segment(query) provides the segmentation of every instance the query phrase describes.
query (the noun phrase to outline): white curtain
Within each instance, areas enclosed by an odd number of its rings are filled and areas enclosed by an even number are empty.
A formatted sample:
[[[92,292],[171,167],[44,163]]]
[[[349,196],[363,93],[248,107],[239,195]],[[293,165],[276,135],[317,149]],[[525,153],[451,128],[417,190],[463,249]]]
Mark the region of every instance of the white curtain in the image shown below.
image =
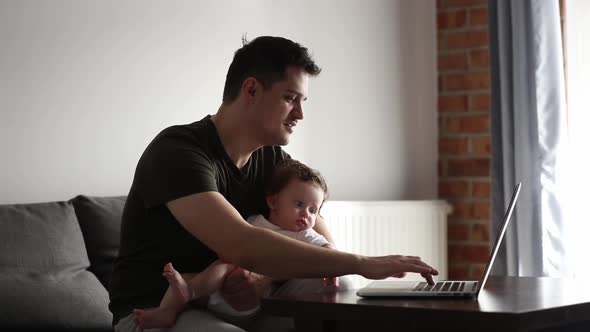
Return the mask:
[[[568,274],[568,262],[563,241],[566,235],[564,208],[560,201],[564,194],[566,122],[564,65],[558,0],[490,0],[490,52],[492,81],[492,235],[496,233],[502,222],[503,213],[516,183],[522,181],[523,185],[512,222],[507,231],[504,245],[501,249],[494,267],[494,274],[521,276],[559,276]]]

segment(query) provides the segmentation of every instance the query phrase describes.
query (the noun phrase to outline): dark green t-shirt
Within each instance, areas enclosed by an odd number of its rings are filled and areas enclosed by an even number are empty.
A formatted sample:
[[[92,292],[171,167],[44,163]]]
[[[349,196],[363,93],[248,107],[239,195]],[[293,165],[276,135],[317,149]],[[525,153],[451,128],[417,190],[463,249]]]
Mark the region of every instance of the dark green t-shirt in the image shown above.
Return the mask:
[[[109,289],[110,303],[109,307],[113,315],[113,325],[136,309],[158,306],[168,286],[166,279],[162,276],[163,266],[170,261],[180,273],[200,272],[217,259],[217,255],[182,227],[172,215],[165,204],[174,199],[200,192],[219,192],[234,206],[244,219],[254,214],[267,214],[267,208],[264,195],[264,185],[278,162],[289,157],[280,147],[263,147],[254,152],[246,165],[239,170],[225,152],[210,115],[201,120],[187,125],[172,126],[162,131],[148,146],[139,160],[131,188],[123,212],[119,255],[115,262]]]

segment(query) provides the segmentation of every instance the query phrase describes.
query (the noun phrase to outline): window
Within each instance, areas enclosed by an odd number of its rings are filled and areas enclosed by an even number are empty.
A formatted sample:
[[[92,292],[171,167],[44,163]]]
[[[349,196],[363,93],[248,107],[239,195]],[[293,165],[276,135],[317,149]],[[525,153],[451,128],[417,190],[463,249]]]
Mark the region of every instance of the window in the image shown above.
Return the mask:
[[[571,275],[582,278],[587,276],[590,271],[590,266],[587,262],[587,258],[590,251],[590,60],[590,19],[590,1],[584,0],[565,0],[566,13],[564,35],[565,49],[568,131],[568,157],[567,170],[568,177],[563,201],[566,218],[566,235],[563,243],[567,259],[567,265]]]

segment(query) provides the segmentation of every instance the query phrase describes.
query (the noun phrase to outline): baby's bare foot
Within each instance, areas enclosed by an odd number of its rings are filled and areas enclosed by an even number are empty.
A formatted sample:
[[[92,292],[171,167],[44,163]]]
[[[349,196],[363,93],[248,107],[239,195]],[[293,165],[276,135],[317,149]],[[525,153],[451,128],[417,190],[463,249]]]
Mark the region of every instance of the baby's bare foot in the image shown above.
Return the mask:
[[[164,266],[164,270],[163,275],[168,280],[172,296],[171,299],[174,303],[176,307],[181,307],[187,303],[191,300],[191,294],[188,286],[186,282],[179,272],[174,269],[171,263],[169,263]]]

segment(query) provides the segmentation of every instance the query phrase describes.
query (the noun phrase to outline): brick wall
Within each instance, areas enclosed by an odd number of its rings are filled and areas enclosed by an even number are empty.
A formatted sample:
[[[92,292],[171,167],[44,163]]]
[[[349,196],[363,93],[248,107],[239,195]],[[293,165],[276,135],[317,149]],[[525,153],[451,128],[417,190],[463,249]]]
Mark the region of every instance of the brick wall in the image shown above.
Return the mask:
[[[449,278],[469,279],[479,278],[485,266],[489,253],[490,231],[490,142],[490,80],[488,46],[488,19],[487,0],[438,0],[437,6],[438,52],[438,67],[439,155],[439,197],[446,200],[453,205],[454,211],[449,218],[448,228]]]
[[[491,198],[490,167],[491,156],[490,115],[490,80],[488,46],[488,15],[487,0],[437,0],[438,65],[439,157],[439,197],[445,199],[453,205],[454,211],[449,219],[448,228],[449,277],[455,279],[476,279],[481,276],[489,255],[490,237]],[[565,0],[559,0],[562,34],[565,33]]]

